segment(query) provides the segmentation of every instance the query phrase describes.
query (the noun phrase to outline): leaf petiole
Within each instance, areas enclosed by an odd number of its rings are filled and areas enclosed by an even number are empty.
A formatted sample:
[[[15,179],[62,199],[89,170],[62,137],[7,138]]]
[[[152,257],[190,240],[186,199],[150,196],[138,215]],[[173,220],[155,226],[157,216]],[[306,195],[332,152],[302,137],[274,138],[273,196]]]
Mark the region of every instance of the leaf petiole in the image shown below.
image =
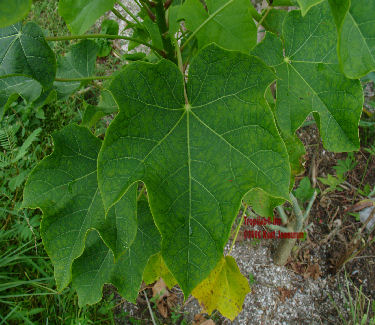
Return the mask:
[[[74,78],[55,78],[55,80],[53,81],[60,82],[69,82],[80,81],[84,81],[99,80],[110,79],[113,77],[111,76],[92,76],[92,77]]]
[[[235,1],[233,0],[231,0],[229,1],[219,8],[206,19],[189,37],[184,43],[181,47],[181,51],[183,51],[186,46],[196,35],[201,29],[217,15],[222,11],[229,5]]]
[[[124,36],[120,35],[98,34],[86,34],[84,35],[71,35],[52,37],[45,37],[46,42],[47,41],[58,41],[71,40],[84,39],[97,38],[118,39],[122,39],[136,42],[137,43],[142,44],[157,52],[163,56],[165,56],[165,52],[162,50],[150,44],[145,41],[131,37]]]

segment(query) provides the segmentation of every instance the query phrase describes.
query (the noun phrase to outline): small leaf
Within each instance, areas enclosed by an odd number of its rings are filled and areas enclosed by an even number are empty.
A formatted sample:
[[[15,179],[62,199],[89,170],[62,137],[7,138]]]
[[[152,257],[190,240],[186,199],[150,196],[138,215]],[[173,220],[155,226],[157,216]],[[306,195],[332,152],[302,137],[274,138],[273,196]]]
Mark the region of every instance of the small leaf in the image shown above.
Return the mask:
[[[264,98],[265,89],[274,81],[274,73],[259,60],[239,52],[223,50],[213,44],[203,49],[193,60],[189,68],[186,103],[184,96],[183,76],[173,63],[163,60],[156,64],[137,62],[130,64],[116,76],[110,87],[120,111],[108,129],[98,160],[98,179],[106,210],[121,198],[131,184],[139,180],[145,181],[155,222],[162,235],[162,256],[166,264],[187,296],[195,286],[205,278],[220,259],[243,196],[252,188],[260,188],[275,197],[288,199],[290,172],[287,152],[274,123],[273,116]]]
[[[14,24],[19,21],[26,17],[31,8],[32,0],[0,0],[0,28],[6,27],[10,25]]]
[[[338,53],[341,66],[345,75],[351,78],[359,78],[375,70],[375,1],[361,0],[329,0],[337,27],[338,35]]]
[[[118,35],[119,30],[119,26],[118,22],[114,20],[107,19],[103,21],[101,27],[101,32],[102,34],[113,35]]]
[[[95,126],[98,121],[103,117],[110,114],[117,112],[117,109],[115,109],[103,107],[92,105],[86,104],[86,107],[82,118],[82,122],[81,125],[89,128]]]
[[[264,19],[262,25],[267,31],[274,33],[281,37],[282,34],[282,25],[284,20],[288,13],[286,10],[275,9],[271,9],[268,14]]]
[[[278,198],[273,197],[269,195],[262,190],[256,189],[251,191],[245,195],[244,200],[248,205],[252,207],[255,212],[261,216],[266,217],[273,217],[273,211],[276,206],[281,205],[285,202],[285,200]]]
[[[98,51],[97,56],[100,57],[104,57],[108,56],[111,52],[112,51],[111,40],[101,38],[96,40],[96,42],[98,46]],[[101,34],[114,35],[118,35],[119,30],[119,26],[117,22],[113,20],[105,20],[102,22],[101,29]]]
[[[70,31],[74,34],[83,34],[95,23],[97,19],[103,15],[108,11],[112,9],[116,1],[114,0],[60,0],[58,9],[60,14],[64,19],[67,24]]]
[[[243,303],[246,296],[250,291],[250,289],[248,281],[241,273],[234,258],[230,256],[222,257],[222,258],[210,274],[208,278],[204,280],[193,290],[192,294],[210,315],[216,308],[224,317],[226,317],[233,321],[237,315],[241,312]]]
[[[42,91],[42,86],[36,81],[30,78],[21,76],[16,77],[0,78],[0,121],[1,121],[5,113],[11,104],[18,99],[20,95],[28,104],[38,99]]]
[[[150,257],[143,274],[143,281],[147,284],[151,284],[155,282],[161,278],[163,279],[168,288],[173,288],[177,283],[177,282],[165,264],[160,252]]]
[[[65,55],[65,56],[58,59],[56,78],[66,79],[77,78],[83,78],[92,76],[95,71],[95,65],[98,47],[94,40],[84,40],[79,43],[72,46],[70,52]],[[81,86],[81,81],[65,82],[56,81],[54,83],[59,99],[67,97],[77,90]]]
[[[247,0],[206,0],[208,12],[207,13],[202,4],[199,0],[187,0],[180,9],[179,14],[180,19],[184,19],[186,23],[187,28],[192,32],[200,28],[196,36],[198,40],[198,47],[202,48],[206,45],[213,42],[224,48],[232,50],[238,50],[247,53],[256,45],[257,37],[257,32],[256,27],[251,15],[250,10],[251,3]],[[222,8],[222,11],[215,13]]]
[[[302,16],[305,16],[308,11],[314,6],[319,4],[320,3],[324,1],[325,0],[297,0],[299,6],[300,6],[302,14]]]
[[[55,89],[54,88],[50,88],[50,89],[43,91],[39,97],[34,101],[33,101],[32,105],[35,110],[40,109],[44,106],[53,102],[57,100],[57,93]]]
[[[300,182],[298,187],[294,192],[295,197],[301,202],[304,203],[310,200],[313,195],[315,191],[315,190],[311,185],[310,179],[308,177],[304,177]]]
[[[163,44],[159,29],[157,24],[151,20],[147,15],[144,19],[143,24],[146,27],[148,34],[150,37],[153,45],[158,48],[163,48]]]
[[[36,23],[29,22],[25,26],[20,23],[4,28],[0,29],[0,76],[15,74],[20,74],[38,81],[44,88],[48,88],[52,83],[55,77],[56,69],[56,64],[55,55],[45,40],[43,33]]]
[[[98,106],[86,104],[86,108],[83,116],[81,126],[92,127],[103,117],[107,115],[115,113],[118,111],[118,107],[116,103],[113,98],[112,94],[105,88],[101,93],[100,100]]]

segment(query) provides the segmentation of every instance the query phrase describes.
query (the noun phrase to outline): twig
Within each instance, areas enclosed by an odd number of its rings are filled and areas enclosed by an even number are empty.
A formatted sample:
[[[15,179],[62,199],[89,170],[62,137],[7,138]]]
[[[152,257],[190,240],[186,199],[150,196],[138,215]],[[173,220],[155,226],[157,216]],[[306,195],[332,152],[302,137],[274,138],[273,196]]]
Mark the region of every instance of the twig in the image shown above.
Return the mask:
[[[239,231],[243,223],[245,214],[247,210],[247,206],[248,207],[246,203],[244,203],[243,211],[240,222],[239,223],[237,227],[235,236],[231,244],[231,246],[227,255],[229,255],[231,252],[235,244],[236,240],[238,236]]]
[[[146,292],[145,291],[143,292],[146,299],[146,300],[150,314],[151,315],[152,323],[155,325],[157,325],[154,318],[153,312],[148,299]]]

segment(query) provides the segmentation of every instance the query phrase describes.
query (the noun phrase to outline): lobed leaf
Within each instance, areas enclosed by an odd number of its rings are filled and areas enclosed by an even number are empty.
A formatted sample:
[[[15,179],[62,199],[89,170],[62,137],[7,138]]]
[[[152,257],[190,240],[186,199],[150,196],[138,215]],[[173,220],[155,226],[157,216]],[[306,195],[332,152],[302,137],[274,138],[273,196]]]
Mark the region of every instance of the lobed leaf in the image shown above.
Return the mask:
[[[189,78],[187,86],[187,98],[185,103],[183,76],[173,63],[163,60],[156,64],[136,62],[128,66],[115,78],[110,87],[120,111],[108,129],[98,160],[98,180],[106,210],[116,203],[134,182],[141,180],[145,182],[155,222],[162,235],[162,256],[167,266],[187,296],[195,286],[205,278],[220,259],[234,219],[237,214],[242,197],[251,189],[260,188],[272,196],[287,199],[290,174],[287,152],[275,126],[272,114],[264,99],[265,90],[274,79],[274,74],[259,59],[237,52],[229,52],[211,44],[201,51],[194,59],[189,69]]]
[[[351,80],[347,78],[340,72],[336,52],[335,25],[327,2],[313,8],[303,18],[299,11],[293,11],[288,14],[283,25],[283,33],[284,45],[275,35],[269,34],[253,53],[268,53],[266,60],[268,64],[275,67],[278,78],[277,85],[277,98],[275,113],[278,125],[283,134],[284,139],[292,138],[296,131],[302,124],[308,115],[313,112],[318,124],[325,148],[331,151],[337,152],[358,150],[359,146],[358,127],[362,109],[363,97],[362,87],[359,80]]]
[[[14,76],[16,77],[0,78],[0,121],[1,121],[5,113],[11,104],[18,99],[20,95],[27,103],[31,103],[39,97],[42,91],[42,86],[36,81],[30,78],[21,76]]]
[[[99,48],[95,41],[91,40],[84,40],[79,43],[72,46],[70,51],[65,56],[58,59],[56,77],[62,79],[83,78],[93,76],[95,71],[96,58]],[[78,89],[82,82],[78,81],[64,82],[57,81],[53,83],[60,100],[70,95]]]
[[[115,260],[112,251],[108,248],[100,237],[96,232],[91,232],[87,239],[87,246],[83,254],[74,262],[72,271],[73,279],[73,285],[78,294],[80,307],[86,304],[93,304],[101,300],[102,294],[102,288],[105,283],[113,283],[117,288],[120,294],[128,300],[135,303],[142,281],[142,275],[150,256],[154,254],[160,250],[160,235],[154,223],[150,210],[146,201],[138,202],[137,224],[132,233],[137,235],[134,240],[129,246],[127,250]],[[126,223],[116,221],[117,231],[119,230],[119,226],[126,228]],[[129,232],[133,227],[127,227]]]
[[[71,269],[73,261],[83,253],[87,233],[92,229],[99,230],[103,239],[117,257],[127,249],[135,236],[136,224],[134,218],[136,191],[135,185],[109,213],[110,217],[106,220],[101,196],[97,184],[97,156],[102,142],[91,134],[88,129],[72,124],[53,135],[55,147],[54,152],[35,167],[28,178],[24,191],[23,207],[40,208],[43,212],[43,217],[41,225],[41,233],[45,248],[54,265],[57,286],[60,291],[68,285],[71,279]],[[115,220],[119,225],[116,232],[108,221]]]
[[[82,34],[86,32],[95,22],[99,18],[103,15],[108,11],[112,9],[116,1],[114,0],[60,0],[58,9],[60,14],[64,19],[70,31],[74,34]]]
[[[375,0],[357,0],[353,1],[347,0],[340,1],[336,0],[329,0],[338,31],[338,54],[340,61],[341,67],[346,76],[350,78],[359,78],[364,76],[370,72],[375,70]]]
[[[230,256],[222,257],[208,278],[203,280],[192,292],[193,296],[197,298],[199,302],[210,315],[216,308],[224,317],[226,317],[233,321],[237,315],[241,312],[243,303],[246,296],[250,291],[250,289],[248,281],[241,273],[234,258]]]

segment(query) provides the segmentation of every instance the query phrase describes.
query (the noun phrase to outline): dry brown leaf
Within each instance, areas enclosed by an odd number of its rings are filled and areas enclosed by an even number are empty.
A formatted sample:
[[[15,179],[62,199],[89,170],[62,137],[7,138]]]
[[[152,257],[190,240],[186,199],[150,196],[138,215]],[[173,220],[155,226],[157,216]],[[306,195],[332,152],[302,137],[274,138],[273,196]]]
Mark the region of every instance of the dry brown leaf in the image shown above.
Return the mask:
[[[292,290],[290,290],[286,288],[281,287],[277,287],[278,291],[279,291],[280,295],[279,297],[282,302],[285,302],[286,299],[288,298],[288,299],[294,296],[294,294],[296,291],[296,289]]]
[[[152,288],[153,293],[153,297],[156,297],[156,302],[158,310],[162,317],[167,318],[169,313],[168,299],[171,295],[167,288],[166,284],[165,283],[161,277],[154,285]],[[174,298],[169,302],[172,306],[172,301]]]
[[[152,288],[153,293],[153,297],[155,297],[159,300],[169,295],[169,292],[167,287],[163,279],[161,277],[154,285]]]
[[[305,278],[309,278],[310,277],[316,280],[320,277],[321,273],[320,269],[319,264],[315,263],[316,264],[310,265],[308,266],[304,275]]]
[[[194,317],[193,325],[201,325],[208,320],[206,318],[203,314],[196,314]]]
[[[211,319],[207,320],[204,322],[200,324],[202,325],[215,325],[215,322]]]
[[[366,199],[359,202],[345,210],[345,212],[349,211],[354,212],[358,212],[364,209],[375,205],[374,201],[367,199]]]

